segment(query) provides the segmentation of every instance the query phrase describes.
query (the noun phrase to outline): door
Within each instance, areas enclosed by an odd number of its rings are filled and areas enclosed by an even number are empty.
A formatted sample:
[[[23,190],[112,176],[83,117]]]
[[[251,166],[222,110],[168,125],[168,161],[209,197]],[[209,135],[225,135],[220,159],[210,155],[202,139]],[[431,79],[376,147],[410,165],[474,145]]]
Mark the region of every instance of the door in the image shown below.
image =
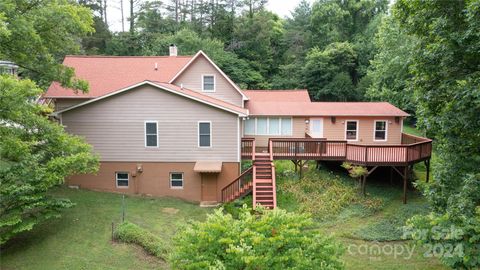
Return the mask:
[[[204,201],[214,202],[217,201],[217,174],[215,173],[202,173],[202,196],[201,200]]]
[[[323,138],[323,118],[311,118],[310,121],[310,135],[315,138]]]

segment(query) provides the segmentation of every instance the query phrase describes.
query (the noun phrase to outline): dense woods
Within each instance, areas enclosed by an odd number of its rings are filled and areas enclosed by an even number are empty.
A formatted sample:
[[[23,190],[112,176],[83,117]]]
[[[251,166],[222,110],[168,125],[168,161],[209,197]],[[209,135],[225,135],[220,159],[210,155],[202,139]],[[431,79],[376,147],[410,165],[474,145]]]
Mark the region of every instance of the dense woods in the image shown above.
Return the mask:
[[[211,56],[241,87],[251,89],[283,89],[308,88],[313,98],[317,100],[348,100],[353,101],[365,99],[365,94],[371,83],[367,76],[370,63],[377,51],[374,37],[388,8],[388,0],[348,1],[318,1],[311,5],[306,1],[301,1],[289,17],[283,18],[265,9],[266,0],[232,0],[152,1],[134,2],[134,13],[128,19],[132,28],[128,32],[110,33],[105,23],[104,1],[93,0],[80,2],[96,11],[94,17],[96,32],[82,41],[84,53],[91,54],[124,55],[167,55],[168,43],[175,43],[179,48],[181,54],[192,54],[201,49]]]

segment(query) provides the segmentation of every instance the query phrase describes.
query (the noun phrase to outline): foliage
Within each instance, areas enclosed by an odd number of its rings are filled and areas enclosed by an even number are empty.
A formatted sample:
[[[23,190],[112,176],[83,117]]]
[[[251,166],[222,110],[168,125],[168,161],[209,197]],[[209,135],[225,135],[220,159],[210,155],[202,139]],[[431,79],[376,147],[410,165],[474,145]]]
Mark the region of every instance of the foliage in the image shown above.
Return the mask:
[[[365,176],[368,172],[367,168],[363,166],[357,166],[347,162],[344,162],[341,166],[347,170],[352,178],[358,178],[362,176]]]
[[[221,209],[216,210],[214,214],[210,214],[205,222],[193,222],[184,230],[180,231],[176,238],[176,246],[171,259],[175,268],[180,269],[274,269],[282,268],[301,269],[310,269],[319,267],[323,269],[342,269],[343,265],[340,261],[341,249],[332,239],[321,235],[317,232],[307,229],[312,225],[312,221],[307,215],[291,213],[279,209],[271,210],[259,209],[259,215],[251,214],[251,209],[244,207],[239,219],[235,219],[229,214],[223,214]]]
[[[0,160],[2,165],[0,169],[0,245],[12,237],[21,232],[30,230],[37,224],[46,219],[59,216],[59,210],[72,205],[70,201],[62,199],[56,199],[46,194],[49,189],[64,182],[64,178],[73,174],[95,172],[98,167],[98,158],[92,155],[92,147],[78,137],[69,135],[64,131],[63,127],[52,121],[45,115],[50,113],[50,109],[34,102],[42,92],[31,80],[19,80],[11,76],[3,75],[0,79],[0,148]]]
[[[142,228],[135,224],[128,222],[122,222],[115,230],[114,235],[117,240],[127,243],[133,243],[138,245],[142,247],[150,254],[155,256],[159,258],[165,259],[167,252],[161,239],[150,232]]]
[[[378,220],[354,231],[352,236],[360,239],[372,241],[395,241],[405,239],[404,234],[405,230],[403,228],[407,220],[415,215],[424,214],[428,213],[428,205],[424,203],[420,204],[411,203],[406,205],[402,205],[396,208],[395,212],[390,212],[383,216]]]
[[[78,53],[80,48],[79,38],[93,31],[92,26],[93,22],[91,10],[68,0],[50,0],[38,1],[14,0],[1,0],[0,5],[0,51],[0,59],[13,61],[25,70],[24,74],[35,80],[42,87],[48,86],[53,81],[57,81],[66,87],[84,91],[88,90],[88,85],[85,81],[74,78],[74,70],[57,63],[67,54]]]
[[[285,181],[278,184],[278,193],[283,196],[291,194],[299,204],[299,211],[312,214],[314,218],[321,220],[326,220],[334,216],[346,207],[353,204],[361,204],[363,207],[374,210],[381,207],[382,201],[376,198],[366,198],[358,194],[358,191],[353,184],[344,183],[338,174],[336,175],[326,172],[309,172],[302,179],[294,181]]]
[[[414,38],[406,33],[400,26],[398,22],[389,16],[383,18],[377,35],[374,40],[378,51],[371,63],[368,73],[368,76],[372,82],[366,93],[368,97],[374,100],[386,100],[404,110],[415,113],[415,103],[413,89],[408,83],[412,79],[412,75],[408,70],[413,61],[411,52],[414,48]]]
[[[412,86],[415,91],[418,121],[419,125],[435,135],[438,158],[434,173],[435,182],[430,185],[422,187],[432,206],[432,213],[426,216],[414,218],[409,224],[414,231],[413,238],[424,243],[442,244],[453,243],[463,246],[463,254],[455,253],[453,257],[442,256],[442,261],[450,267],[459,268],[478,268],[480,264],[478,256],[480,228],[478,221],[478,206],[480,202],[479,178],[480,170],[478,163],[480,159],[480,139],[478,115],[480,108],[480,31],[480,0],[461,1],[446,5],[440,1],[416,1],[399,1],[395,4],[393,12],[395,18],[407,34],[416,38],[415,46],[411,53],[413,61],[410,67],[412,77]],[[435,237],[433,233],[420,234],[424,231],[450,229],[452,225],[461,232],[461,236],[446,239]]]
[[[303,79],[311,95],[317,100],[341,101],[352,100],[357,100],[361,97],[355,91],[353,76],[355,72],[357,55],[351,43],[346,42],[341,43],[333,43],[329,45],[323,51],[317,47],[310,50],[306,57],[305,64],[303,71]]]

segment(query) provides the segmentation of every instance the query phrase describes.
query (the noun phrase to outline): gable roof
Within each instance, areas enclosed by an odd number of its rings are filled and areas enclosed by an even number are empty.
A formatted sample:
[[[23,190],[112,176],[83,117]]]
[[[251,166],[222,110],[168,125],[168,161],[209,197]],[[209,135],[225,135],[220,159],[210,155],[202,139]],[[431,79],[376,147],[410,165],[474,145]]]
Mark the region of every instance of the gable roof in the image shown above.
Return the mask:
[[[56,112],[53,114],[57,115],[86,105],[92,103],[96,102],[127,91],[135,89],[143,85],[149,85],[180,96],[185,97],[198,102],[226,111],[236,114],[240,116],[248,116],[248,110],[234,105],[230,103],[205,95],[195,91],[179,87],[173,84],[151,81],[146,80],[140,83],[135,84],[102,96],[92,99],[86,101],[81,103]]]
[[[145,57],[141,56],[78,56],[70,55],[65,57],[63,64],[66,66],[73,67],[78,78],[88,80],[90,87],[89,93],[76,93],[71,89],[62,88],[58,82],[52,83],[43,97],[46,98],[96,98],[146,80],[168,82],[194,57],[190,56],[178,56],[174,57],[168,56],[149,56]]]
[[[300,89],[296,90],[242,90],[252,101],[259,102],[265,102],[269,101],[280,102],[310,102],[310,98],[307,89]]]
[[[206,60],[227,80],[229,84],[231,84],[234,89],[242,96],[243,100],[248,100],[248,98],[236,84],[218,67],[201,49],[200,51],[199,51],[192,57],[188,63],[171,78],[168,82],[172,84],[193,62],[201,56],[205,57]]]

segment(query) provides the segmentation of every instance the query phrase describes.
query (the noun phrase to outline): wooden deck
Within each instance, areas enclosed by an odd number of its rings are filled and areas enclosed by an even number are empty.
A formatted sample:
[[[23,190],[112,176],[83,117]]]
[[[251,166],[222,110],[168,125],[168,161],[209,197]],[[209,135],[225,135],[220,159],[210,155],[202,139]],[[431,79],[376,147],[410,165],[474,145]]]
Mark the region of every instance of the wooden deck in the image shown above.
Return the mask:
[[[269,140],[269,152],[274,160],[315,160],[338,161],[346,161],[355,164],[367,166],[406,166],[426,160],[431,159],[432,145],[432,141],[429,139],[406,134],[402,132],[402,144],[394,145],[363,145],[350,143],[342,140],[331,140],[311,138],[273,138]],[[252,159],[255,152],[255,140],[251,138],[242,138],[241,151],[242,159]]]

